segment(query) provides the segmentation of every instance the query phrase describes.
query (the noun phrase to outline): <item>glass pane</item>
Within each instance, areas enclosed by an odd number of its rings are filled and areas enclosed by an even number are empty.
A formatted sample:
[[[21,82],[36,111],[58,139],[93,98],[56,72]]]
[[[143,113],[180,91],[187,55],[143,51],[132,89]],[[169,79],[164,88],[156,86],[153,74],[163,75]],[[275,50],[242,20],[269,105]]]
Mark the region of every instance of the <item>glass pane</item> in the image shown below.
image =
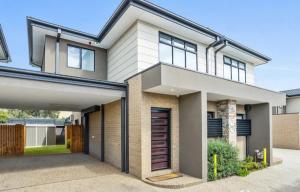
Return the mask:
[[[239,68],[244,69],[245,69],[245,64],[243,63],[239,63]]]
[[[173,45],[177,47],[185,49],[184,48],[184,41],[178,39],[174,39],[173,41]]]
[[[238,78],[238,68],[232,67],[232,80],[236,81],[240,80]]]
[[[180,49],[174,48],[173,51],[173,64],[181,67],[185,67],[185,51],[184,51]]]
[[[239,69],[239,81],[245,83],[246,83],[246,71],[241,69]]]
[[[167,35],[163,34],[160,34],[160,42],[165,42],[163,43],[171,44],[171,37]]]
[[[188,52],[186,52],[186,68],[194,70],[198,70],[197,69],[196,54]]]
[[[228,57],[224,57],[224,62],[228,64],[231,64],[231,62],[229,58]]]
[[[186,43],[186,49],[189,51],[196,52],[196,45],[190,44],[191,43]]]
[[[68,67],[80,68],[80,49],[75,47],[68,46]]]
[[[231,79],[231,66],[224,64],[224,78],[229,79]]]
[[[82,69],[85,70],[90,71],[94,71],[94,51],[89,50],[85,49],[82,49]]]
[[[238,62],[236,60],[232,60],[232,66],[237,67],[238,67]]]
[[[160,57],[160,62],[171,64],[172,64],[172,48],[171,46],[160,43],[159,45]]]

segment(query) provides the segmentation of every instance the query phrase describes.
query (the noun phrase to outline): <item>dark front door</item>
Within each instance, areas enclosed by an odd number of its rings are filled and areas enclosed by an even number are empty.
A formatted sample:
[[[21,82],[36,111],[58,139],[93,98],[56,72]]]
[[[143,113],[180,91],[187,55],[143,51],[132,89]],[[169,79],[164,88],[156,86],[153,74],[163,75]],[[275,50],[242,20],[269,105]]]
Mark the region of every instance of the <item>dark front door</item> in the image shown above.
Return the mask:
[[[151,155],[152,171],[170,168],[170,109],[152,108],[151,111]]]

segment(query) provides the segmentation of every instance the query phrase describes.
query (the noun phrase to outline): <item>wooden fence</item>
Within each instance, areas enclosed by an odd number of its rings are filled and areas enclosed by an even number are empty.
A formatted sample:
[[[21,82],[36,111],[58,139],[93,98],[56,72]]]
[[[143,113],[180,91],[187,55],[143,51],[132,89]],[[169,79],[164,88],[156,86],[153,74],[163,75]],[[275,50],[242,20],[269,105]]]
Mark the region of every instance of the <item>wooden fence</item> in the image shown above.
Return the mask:
[[[24,154],[25,134],[25,129],[24,125],[18,125],[0,125],[0,156],[18,155],[22,155]]]
[[[70,141],[70,150],[72,153],[83,152],[83,127],[80,125],[68,125],[66,129],[67,135],[66,133],[67,142]]]

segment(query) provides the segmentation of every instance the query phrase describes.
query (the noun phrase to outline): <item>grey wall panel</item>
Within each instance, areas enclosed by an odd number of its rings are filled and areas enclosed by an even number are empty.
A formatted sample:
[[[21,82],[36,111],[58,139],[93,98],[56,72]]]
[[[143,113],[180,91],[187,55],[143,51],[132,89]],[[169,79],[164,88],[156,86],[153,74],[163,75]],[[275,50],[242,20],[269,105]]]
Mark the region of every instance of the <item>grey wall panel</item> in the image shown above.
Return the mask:
[[[248,114],[248,118],[251,119],[251,123],[252,133],[250,137],[249,135],[248,146],[250,155],[253,155],[255,150],[257,149],[261,151],[265,148],[267,149],[267,157],[268,163],[272,164],[272,114],[272,110],[270,104],[267,103],[263,104],[251,105],[251,108]]]
[[[37,146],[42,146],[46,145],[46,127],[39,126],[38,128],[37,126]]]
[[[196,93],[185,95],[180,97],[179,109],[180,115],[179,144],[179,153],[180,171],[189,175],[206,180],[207,178],[207,93],[203,92],[201,93]]]
[[[33,127],[26,126],[26,146],[30,147],[31,146],[35,146],[36,144],[36,129],[37,128]]]
[[[54,127],[48,127],[47,132],[47,145],[56,145],[56,128]]]

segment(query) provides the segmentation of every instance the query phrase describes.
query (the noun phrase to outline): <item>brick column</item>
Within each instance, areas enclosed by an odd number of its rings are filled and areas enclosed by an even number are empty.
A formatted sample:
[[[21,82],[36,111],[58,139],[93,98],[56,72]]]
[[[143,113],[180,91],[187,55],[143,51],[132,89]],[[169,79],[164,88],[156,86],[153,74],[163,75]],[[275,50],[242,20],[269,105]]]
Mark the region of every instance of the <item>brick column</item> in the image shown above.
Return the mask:
[[[225,100],[223,101],[219,101],[217,104],[217,117],[222,119],[223,138],[227,141],[234,146],[236,146],[237,131],[236,130],[236,101],[232,100]]]

